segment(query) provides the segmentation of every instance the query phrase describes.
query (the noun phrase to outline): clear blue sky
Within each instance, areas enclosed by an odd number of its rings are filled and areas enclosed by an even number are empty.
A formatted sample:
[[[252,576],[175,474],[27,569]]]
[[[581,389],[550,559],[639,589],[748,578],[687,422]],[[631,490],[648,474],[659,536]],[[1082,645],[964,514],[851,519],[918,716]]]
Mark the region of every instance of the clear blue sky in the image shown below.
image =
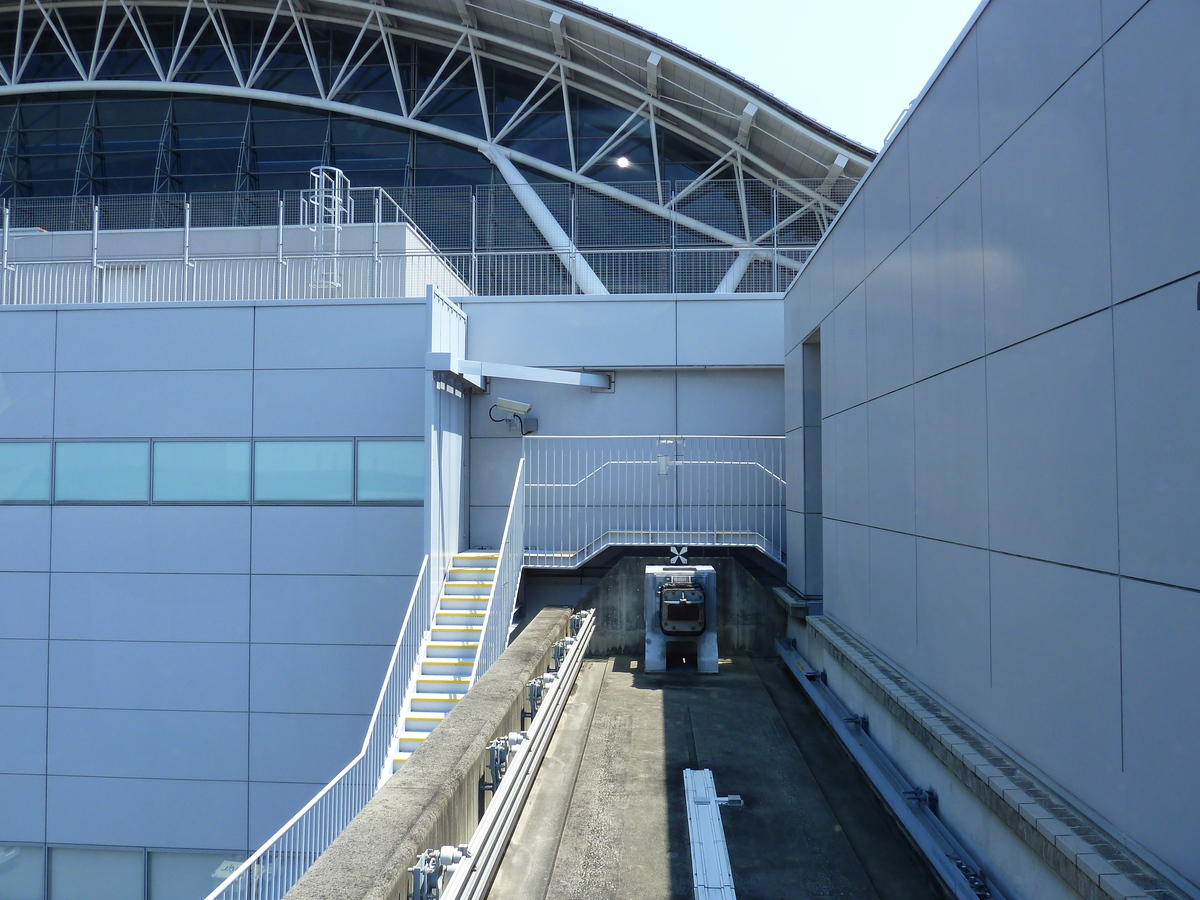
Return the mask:
[[[584,0],[590,4],[658,34],[705,57],[756,84],[816,120],[876,150],[903,108],[919,93],[976,8],[980,0],[859,0],[838,2],[807,0]]]

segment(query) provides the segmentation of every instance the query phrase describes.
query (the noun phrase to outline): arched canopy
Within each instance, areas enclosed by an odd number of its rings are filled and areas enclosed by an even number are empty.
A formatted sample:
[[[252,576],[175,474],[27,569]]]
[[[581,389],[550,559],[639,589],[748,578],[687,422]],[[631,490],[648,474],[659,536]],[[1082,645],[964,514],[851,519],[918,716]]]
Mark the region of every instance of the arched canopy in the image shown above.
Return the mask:
[[[353,0],[5,0],[0,9],[0,193],[33,195],[68,191],[78,194],[217,189],[283,185],[316,163],[336,163],[359,173],[358,183],[435,185],[495,182],[494,160],[500,154],[532,181],[566,183],[644,219],[672,222],[700,240],[753,249],[771,243],[812,244],[872,159],[872,152],[825,128],[735,76],[647,32],[579,3],[532,0],[411,0],[370,3]]]

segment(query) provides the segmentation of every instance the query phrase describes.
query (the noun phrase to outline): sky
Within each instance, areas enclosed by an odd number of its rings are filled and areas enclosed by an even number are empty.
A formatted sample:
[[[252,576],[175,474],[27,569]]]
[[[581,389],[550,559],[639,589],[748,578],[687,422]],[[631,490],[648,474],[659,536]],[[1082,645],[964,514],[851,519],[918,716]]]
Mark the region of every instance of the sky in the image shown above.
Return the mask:
[[[979,4],[979,0],[860,0],[837,2],[816,0],[583,0],[589,4],[638,25],[707,58],[755,84],[819,122],[873,149],[878,149],[902,110],[918,95]]]

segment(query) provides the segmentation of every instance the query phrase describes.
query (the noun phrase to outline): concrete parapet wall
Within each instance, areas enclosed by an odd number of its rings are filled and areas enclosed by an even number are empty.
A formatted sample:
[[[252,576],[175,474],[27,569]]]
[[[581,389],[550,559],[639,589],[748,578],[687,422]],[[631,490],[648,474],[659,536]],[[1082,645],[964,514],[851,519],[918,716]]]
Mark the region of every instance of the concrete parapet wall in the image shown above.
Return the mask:
[[[554,643],[567,634],[571,610],[551,607],[538,614],[431,734],[288,893],[287,900],[388,900],[407,895],[410,884],[407,870],[425,849],[468,842],[479,819],[479,781],[485,770],[488,742],[501,735],[521,730],[521,712],[525,705],[527,681],[547,669]]]
[[[689,559],[689,565],[712,565],[717,573],[718,651],[722,656],[737,655],[774,656],[774,640],[786,633],[787,615],[773,598],[769,590],[762,585],[735,559],[727,557],[696,557]],[[581,601],[580,608],[595,608],[597,621],[589,652],[596,655],[625,654],[639,656],[644,652],[645,632],[644,597],[645,566],[663,565],[662,557],[627,557],[620,560]]]
[[[1188,895],[1023,763],[941,702],[835,620],[822,616],[808,618],[805,626],[792,631],[810,665],[823,671],[830,687],[853,713],[869,715],[871,735],[913,783],[937,791],[939,817],[989,866],[985,871],[1011,900],[1051,900],[1058,897],[1091,900],[1181,900]]]

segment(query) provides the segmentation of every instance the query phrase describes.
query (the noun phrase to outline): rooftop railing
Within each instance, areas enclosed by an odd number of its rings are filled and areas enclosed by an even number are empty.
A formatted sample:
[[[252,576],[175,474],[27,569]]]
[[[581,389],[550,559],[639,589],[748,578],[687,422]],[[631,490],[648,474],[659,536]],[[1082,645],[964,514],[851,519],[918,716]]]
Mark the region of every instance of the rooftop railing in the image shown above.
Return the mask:
[[[575,198],[563,184],[536,186],[570,236],[571,248],[551,251],[505,185],[448,188],[348,188],[346,229],[359,228],[330,264],[306,230],[315,229],[313,191],[255,191],[0,199],[4,225],[0,289],[0,304],[123,302],[153,303],[198,300],[304,299],[424,295],[420,272],[450,296],[565,295],[579,290],[570,274],[575,258],[588,265],[609,293],[778,293],[786,290],[811,252],[820,231],[793,231],[795,212],[772,192],[742,226],[723,225],[758,237],[748,249],[721,244],[665,219],[628,222],[586,193]],[[411,235],[399,249],[388,226],[404,225]],[[221,229],[248,229],[261,232],[250,239],[222,235]],[[154,240],[132,239],[114,232],[161,231]],[[417,262],[411,279],[399,259],[441,259],[441,263]],[[50,247],[48,233],[74,234]],[[240,249],[261,245],[261,252]]]
[[[665,436],[604,437],[531,437],[525,438],[526,565],[545,568],[573,568],[612,546],[645,546],[687,548],[754,547],[782,563],[785,549],[785,443],[782,437]]]
[[[447,296],[571,295],[575,287],[558,254],[552,251],[441,253],[418,251],[369,254],[341,254],[333,260],[314,253],[273,256],[235,256],[147,259],[19,261],[0,268],[0,305],[99,303],[166,303],[200,301],[236,301],[403,297],[424,296],[426,285],[432,284]],[[611,293],[712,293],[719,285],[737,251],[679,248],[665,251],[645,250],[590,251],[581,253]],[[768,261],[748,272],[737,291],[771,293],[785,291],[795,273],[790,268]],[[808,251],[799,251],[793,257],[806,258]]]

